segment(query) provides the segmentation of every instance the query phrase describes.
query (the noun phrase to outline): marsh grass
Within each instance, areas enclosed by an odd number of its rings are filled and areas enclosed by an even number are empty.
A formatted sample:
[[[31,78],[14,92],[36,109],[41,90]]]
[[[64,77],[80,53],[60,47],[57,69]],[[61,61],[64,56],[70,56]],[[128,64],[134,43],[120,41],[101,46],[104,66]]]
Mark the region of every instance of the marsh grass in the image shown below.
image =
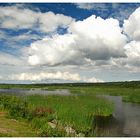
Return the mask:
[[[128,102],[140,103],[140,95],[139,97],[140,91],[140,81],[130,81],[126,82],[128,81],[124,82],[120,82],[96,83],[78,83],[56,84],[0,84],[0,88],[12,89],[13,88],[31,89],[37,89],[35,88],[51,90],[62,89],[69,89],[72,93],[85,94],[107,94],[115,96],[121,96],[123,97],[123,101]]]
[[[58,95],[48,96],[33,95],[27,97],[29,102],[35,106],[42,106],[50,108],[53,108],[54,112],[54,119],[57,119],[61,124],[65,126],[69,126],[73,127],[76,131],[81,132],[85,132],[90,130],[92,126],[93,120],[93,116],[96,115],[107,116],[113,113],[113,105],[107,101],[103,99],[98,98],[94,96],[62,96],[56,96]]]
[[[134,94],[136,93],[128,95],[127,96],[123,96],[122,100],[125,102],[139,103],[140,103],[140,94]]]
[[[92,129],[93,119],[94,115],[105,116],[112,114],[113,110],[113,104],[103,99],[98,98],[93,95],[85,95],[79,96],[75,95],[71,96],[65,96],[51,95],[47,96],[41,95],[37,95],[25,96],[27,97],[21,99],[20,97],[15,96],[1,95],[0,98],[0,103],[2,107],[8,110],[9,110],[9,115],[14,118],[19,119],[25,119],[29,121],[32,127],[38,129],[38,135],[41,136],[67,136],[67,135],[64,128],[68,126],[72,128],[78,133],[83,133],[89,135],[90,130]],[[56,120],[56,128],[52,129],[47,123]]]
[[[110,102],[102,98],[97,97],[96,95],[101,94],[105,94],[117,96],[122,96],[123,101],[129,102],[140,103],[140,82],[128,83],[102,84],[94,84],[96,85],[91,84],[75,85],[74,84],[54,85],[14,85],[14,87],[31,88],[42,88],[42,89],[46,88],[50,90],[61,89],[67,89],[71,91],[72,95],[68,96],[52,95],[44,96],[46,95],[33,95],[21,97],[6,95],[0,95],[0,108],[5,109],[9,111],[9,116],[18,119],[23,119],[27,120],[32,127],[38,129],[38,136],[69,136],[65,131],[65,127],[70,127],[74,129],[78,133],[82,133],[86,136],[97,136],[96,132],[92,130],[96,120],[95,116],[103,117],[110,116],[113,111],[113,103]],[[55,128],[52,128],[47,122],[55,122]],[[13,88],[10,84],[7,88]],[[2,87],[6,88],[6,85],[2,85]]]

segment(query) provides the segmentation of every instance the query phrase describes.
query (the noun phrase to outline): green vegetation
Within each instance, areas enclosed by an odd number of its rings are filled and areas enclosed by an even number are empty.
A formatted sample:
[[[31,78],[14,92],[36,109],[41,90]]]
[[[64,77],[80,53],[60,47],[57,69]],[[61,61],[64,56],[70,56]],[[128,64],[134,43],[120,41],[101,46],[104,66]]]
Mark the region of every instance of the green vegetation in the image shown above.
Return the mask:
[[[91,129],[93,121],[93,116],[97,115],[102,116],[107,116],[112,114],[113,110],[113,106],[107,101],[103,99],[100,99],[94,96],[66,96],[62,97],[58,96],[43,96],[36,95],[32,96],[29,96],[28,98],[29,102],[33,104],[35,106],[41,106],[39,105],[53,109],[55,113],[54,116],[55,118],[53,119],[57,119],[62,125],[69,126],[73,127],[79,133],[85,132]]]
[[[116,88],[114,87],[125,88],[131,88],[135,89],[140,88],[140,81],[127,81],[125,82],[114,82],[98,83],[68,83],[52,84],[0,84],[0,88],[4,88],[8,89],[15,88],[28,88],[26,89],[35,88],[42,88],[53,89],[64,88],[79,87],[94,87],[92,86],[102,88],[104,87],[105,88],[111,87]]]
[[[131,95],[123,96],[123,101],[126,102],[139,103],[140,103],[140,94],[129,94]]]
[[[0,137],[29,137],[33,136],[31,137],[37,136],[36,131],[31,128],[28,124],[27,122],[23,121],[20,120],[20,121],[13,119],[7,118],[7,114],[6,111],[2,111],[4,110],[0,111]]]
[[[113,110],[113,105],[104,99],[101,99],[94,96],[95,95],[88,96],[82,95],[84,96],[62,96],[64,97],[56,96],[50,96],[34,95],[25,97],[24,99],[16,96],[1,95],[0,98],[0,102],[1,108],[7,109],[9,111],[9,115],[14,118],[21,119],[25,119],[29,121],[32,127],[37,129],[38,131],[38,135],[41,136],[72,136],[81,133],[85,135],[86,136],[94,135],[96,134],[89,132],[92,130],[92,126],[94,122],[94,116],[108,116],[112,114]],[[70,134],[66,133],[66,128],[75,130],[75,134]],[[49,124],[50,122],[52,125],[56,125],[54,130]]]
[[[123,101],[125,102],[140,103],[140,81],[134,81],[130,82],[124,82],[100,83],[91,83],[85,84],[87,83],[75,84],[63,84],[47,85],[46,86],[49,90],[62,89],[68,89],[72,92],[71,93],[90,95],[106,94],[116,96],[121,96],[123,97]],[[42,85],[41,85],[43,89],[43,86],[45,87],[45,85]]]
[[[120,82],[96,83],[77,83],[71,84],[73,83],[63,84],[0,84],[0,88],[4,88],[8,89],[13,88],[23,88],[30,89],[37,88],[50,90],[63,89],[69,89],[72,93],[76,93],[81,94],[79,93],[90,94],[107,94],[115,96],[123,96],[123,101],[128,102],[140,103],[140,81],[133,81],[129,82]]]
[[[87,84],[83,83],[79,84],[47,84],[20,85],[12,85],[0,84],[0,88],[28,88],[26,89],[35,88],[46,89],[50,90],[63,89],[68,89],[72,94],[68,96],[52,95],[44,96],[46,95],[34,95],[18,97],[19,96],[4,95],[0,94],[0,109],[5,109],[8,113],[9,118],[3,119],[6,126],[6,119],[15,119],[19,122],[28,122],[32,128],[36,130],[38,134],[27,132],[27,136],[54,136],[52,137],[59,136],[97,136],[97,134],[93,127],[97,120],[100,118],[107,119],[105,118],[112,115],[113,109],[113,103],[106,100],[95,95],[102,94],[106,94],[116,96],[122,96],[123,101],[128,102],[140,103],[140,82],[136,82],[125,82],[109,83]],[[0,136],[11,136],[11,133],[3,133],[0,128]],[[17,134],[13,133],[14,136],[18,136]],[[23,132],[18,135],[21,136],[22,133],[25,136]]]

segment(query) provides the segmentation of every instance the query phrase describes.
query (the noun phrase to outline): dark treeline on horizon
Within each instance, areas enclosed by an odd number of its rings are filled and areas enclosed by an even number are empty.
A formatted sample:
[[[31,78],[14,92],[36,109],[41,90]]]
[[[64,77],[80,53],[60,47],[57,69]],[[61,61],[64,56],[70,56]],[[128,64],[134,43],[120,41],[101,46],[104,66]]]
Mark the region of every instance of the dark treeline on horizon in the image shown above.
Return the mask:
[[[30,87],[28,88],[34,87],[38,87],[42,88],[40,87],[53,86],[65,86],[72,87],[87,86],[114,86],[125,87],[129,87],[127,88],[132,87],[140,87],[140,81],[124,81],[122,82],[111,82],[95,83],[42,83],[26,84],[13,84],[1,83],[0,86],[1,89],[4,85],[4,87],[8,86],[6,87],[10,86],[11,88],[18,87],[22,87],[20,88],[25,87]]]

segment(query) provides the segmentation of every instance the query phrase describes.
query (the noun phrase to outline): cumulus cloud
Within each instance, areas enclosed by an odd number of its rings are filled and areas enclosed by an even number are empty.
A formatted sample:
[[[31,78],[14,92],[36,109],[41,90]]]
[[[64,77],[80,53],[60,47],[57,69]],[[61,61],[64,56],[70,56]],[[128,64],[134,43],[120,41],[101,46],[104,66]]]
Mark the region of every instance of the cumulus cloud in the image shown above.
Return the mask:
[[[79,49],[85,53],[85,55],[91,59],[96,60],[103,60],[108,59],[111,57],[125,57],[123,46],[124,46],[126,42],[126,38],[125,35],[122,34],[122,29],[120,28],[118,20],[112,18],[106,19],[105,20],[100,17],[95,17],[97,16],[93,15],[82,21],[78,21],[72,24],[71,25],[69,31],[77,35],[78,37],[76,40],[77,44],[79,47]],[[116,52],[117,50],[117,54]]]
[[[24,80],[22,81],[26,80],[33,81],[38,81],[50,79],[54,79],[58,80],[56,79],[63,80],[67,80],[78,81],[80,80],[80,76],[77,74],[72,74],[68,72],[63,72],[57,71],[59,72],[50,73],[52,72],[47,72],[31,73],[24,73],[12,75],[8,78],[11,80]]]
[[[126,39],[125,35],[122,34],[122,30],[119,26],[119,22],[116,20],[111,18],[105,20],[99,17],[95,17],[95,15],[94,15],[82,21],[73,22],[69,27],[68,31],[69,33],[62,35],[55,35],[51,37],[47,37],[39,41],[32,43],[30,47],[29,46],[29,51],[30,55],[28,60],[29,64],[34,65],[40,65],[44,64],[48,65],[69,64],[80,64],[91,63],[91,59],[92,61],[101,60],[107,60],[111,58],[112,57],[114,58],[125,57],[125,55],[123,47],[126,43]]]
[[[29,73],[29,72],[27,73],[13,74],[9,76],[6,77],[8,78],[4,78],[4,79],[11,80],[27,81],[36,81],[51,80],[57,80],[76,82],[89,82],[91,83],[104,82],[103,80],[97,79],[95,77],[89,78],[80,76],[78,73],[71,73],[67,71],[66,72],[56,71],[58,72],[53,72],[41,71],[43,72],[33,73]],[[3,78],[4,77],[0,76],[0,79],[3,79]]]
[[[139,71],[140,69],[139,70],[140,64],[140,7],[138,8],[131,14],[127,20],[124,20],[123,28],[125,33],[128,35],[131,41],[126,44],[124,48],[125,50],[125,54],[126,52],[127,57],[126,59],[122,59],[123,65],[124,63],[126,67],[133,71]]]
[[[53,12],[49,12],[43,13],[38,11],[38,12],[28,9],[19,7],[17,6],[6,6],[4,7],[0,7],[0,24],[1,28],[16,29],[34,29],[34,30],[38,29],[43,32],[53,32],[59,27],[66,27],[74,20],[70,17],[65,16],[62,14],[54,14]]]
[[[87,70],[91,71],[92,75],[96,71],[110,70],[108,73],[122,69],[119,71],[125,71],[140,72],[140,25],[140,8],[133,12],[128,19],[124,21],[123,27],[119,26],[119,20],[111,18],[105,19],[93,15],[83,20],[76,21],[70,17],[66,16],[62,14],[54,14],[53,12],[49,12],[43,13],[39,11],[34,11],[26,8],[15,6],[8,6],[4,7],[0,7],[0,24],[1,28],[14,29],[15,31],[19,29],[30,29],[31,31],[21,34],[18,37],[17,35],[10,37],[5,30],[0,31],[0,38],[2,41],[8,39],[4,42],[10,43],[10,46],[12,46],[11,42],[16,42],[18,41],[23,42],[27,41],[34,40],[30,45],[16,51],[22,56],[16,56],[6,53],[0,52],[0,65],[2,69],[0,79],[27,81],[39,81],[48,80],[53,81],[58,80],[82,82],[103,82],[103,80],[93,77],[89,77]],[[58,34],[56,30],[60,27],[67,28],[67,32],[63,35]],[[39,30],[38,34],[33,34],[32,30]],[[75,71],[73,67],[77,68],[76,73],[70,73]],[[3,70],[9,65],[10,67],[6,69],[7,73]],[[55,72],[50,71],[50,69],[54,70]],[[83,73],[79,70],[83,69]],[[52,34],[45,34],[50,32]],[[10,69],[15,66],[13,70]],[[84,76],[80,76],[84,73]],[[89,5],[89,9],[91,8]],[[20,66],[24,66],[21,68]],[[127,34],[128,36],[124,35]]]
[[[62,27],[64,28],[68,27],[69,24],[75,20],[70,17],[66,16],[62,14],[54,14],[54,13],[50,11],[50,12],[45,13],[41,13],[37,16],[39,16],[39,22],[40,28],[42,32],[48,32],[55,31],[58,27]]]
[[[18,29],[23,28],[30,28],[36,23],[38,19],[36,17],[35,13],[32,11],[28,9],[19,9],[18,7],[14,6],[7,6],[5,7],[0,7],[0,18],[1,28],[20,28]]]
[[[72,60],[74,63],[81,61],[80,60],[80,55],[81,55],[76,49],[75,42],[74,40],[75,36],[70,34],[65,34],[67,35],[56,35],[51,38],[52,37],[43,38],[45,39],[32,43],[29,49],[29,53],[30,55],[28,60],[29,64],[34,65],[40,65],[44,64],[52,66],[52,65],[56,65],[64,63],[71,63]],[[74,61],[73,60],[74,58]]]
[[[131,42],[127,44],[124,48],[125,48],[126,56],[127,54],[126,63],[127,65],[131,65],[135,66],[140,67],[140,40],[139,42],[137,41],[131,41]]]
[[[92,77],[90,78],[83,78],[83,82],[92,83],[100,83],[105,82],[103,80],[95,78],[96,77]]]
[[[124,20],[124,22],[123,27],[126,34],[132,39],[138,41],[140,41],[140,7],[136,9],[130,16],[127,20]]]

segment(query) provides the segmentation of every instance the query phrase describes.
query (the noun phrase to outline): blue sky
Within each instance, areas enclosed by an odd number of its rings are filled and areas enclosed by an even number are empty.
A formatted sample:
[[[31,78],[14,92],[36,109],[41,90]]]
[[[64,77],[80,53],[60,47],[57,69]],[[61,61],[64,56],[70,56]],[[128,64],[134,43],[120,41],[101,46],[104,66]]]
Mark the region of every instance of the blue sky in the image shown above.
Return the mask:
[[[19,82],[23,83],[34,82],[92,82],[115,81],[136,80],[140,80],[140,60],[139,62],[140,54],[140,15],[139,17],[140,9],[140,3],[32,3],[24,4],[0,3],[0,54],[0,78],[1,82]]]
[[[86,5],[85,3],[33,3],[23,4],[1,3],[0,6],[10,6],[17,5],[23,8],[27,8],[31,9],[35,11],[40,11],[44,13],[45,12],[52,11],[56,14],[58,13],[73,17],[74,18],[78,20],[79,19],[81,20],[86,18],[94,14],[98,16],[100,16],[104,18],[113,17],[118,17],[119,13],[119,11],[123,11],[122,12],[126,9],[127,9],[128,13],[126,13],[126,17],[122,17],[124,18],[128,18],[128,17],[135,9],[139,7],[140,4],[138,3],[86,3],[92,7],[86,7],[88,8],[77,6],[81,4]],[[112,16],[113,15],[115,16]]]
[[[138,3],[120,3],[122,4],[114,3],[100,3],[102,4],[97,3],[91,4],[89,2],[89,5],[93,5],[93,8],[92,6],[88,9],[80,7],[80,5],[78,8],[78,4],[74,3],[41,3],[23,4],[18,4],[2,3],[1,5],[0,3],[0,7],[18,5],[18,7],[23,8],[28,8],[34,11],[40,11],[43,13],[51,11],[55,13],[56,14],[63,14],[67,16],[69,16],[75,19],[76,20],[82,20],[94,14],[94,15],[99,16],[105,19],[110,17],[117,18],[120,22],[120,26],[122,26],[123,20],[129,17],[129,16],[135,9],[139,7],[140,4]],[[1,51],[14,53],[16,56],[17,52],[13,52],[14,50],[14,48],[10,48],[7,46],[11,45],[15,45],[23,47],[28,45],[32,43],[31,42],[35,41],[35,39],[29,40],[24,40],[22,41],[20,40],[16,42],[10,42],[14,44],[7,44],[7,42],[9,42],[9,37],[8,40],[6,38],[4,39],[0,39],[0,43],[1,45],[0,49]],[[5,28],[0,28],[0,30],[5,32],[10,36],[18,36],[18,35],[26,33],[30,31],[32,35],[33,34],[36,34],[42,37],[46,35],[45,33],[32,31],[32,29],[23,29],[17,30]],[[66,30],[63,28],[61,28],[57,30],[59,34],[65,33]],[[120,14],[119,12],[121,11],[122,13]]]

